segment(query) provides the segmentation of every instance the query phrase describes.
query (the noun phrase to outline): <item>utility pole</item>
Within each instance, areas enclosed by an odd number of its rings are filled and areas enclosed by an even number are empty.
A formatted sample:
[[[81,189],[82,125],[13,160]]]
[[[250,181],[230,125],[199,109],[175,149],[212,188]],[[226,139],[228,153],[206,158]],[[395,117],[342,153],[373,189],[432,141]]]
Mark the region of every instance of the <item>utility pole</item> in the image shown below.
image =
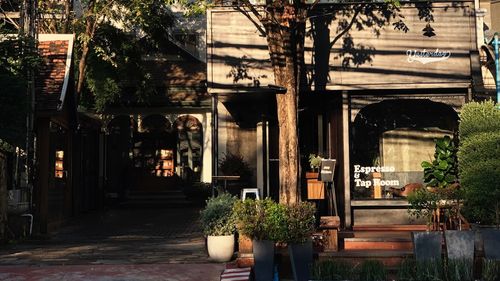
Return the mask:
[[[26,127],[26,169],[25,178],[28,190],[28,195],[30,202],[30,208],[33,208],[32,204],[34,176],[35,158],[35,139],[34,130],[35,108],[35,77],[33,68],[30,66],[27,70],[27,80],[28,80],[26,96],[27,102]],[[37,30],[36,26],[37,12],[37,0],[23,0],[21,10],[21,21],[19,35],[27,37],[27,44],[24,44],[23,49],[23,53],[34,53],[36,50]]]

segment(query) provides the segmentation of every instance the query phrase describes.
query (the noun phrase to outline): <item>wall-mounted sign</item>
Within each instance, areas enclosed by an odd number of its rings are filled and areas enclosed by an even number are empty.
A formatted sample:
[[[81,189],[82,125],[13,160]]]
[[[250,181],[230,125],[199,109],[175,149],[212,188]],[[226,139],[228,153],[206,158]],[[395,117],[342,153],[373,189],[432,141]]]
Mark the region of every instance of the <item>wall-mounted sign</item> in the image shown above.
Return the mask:
[[[432,63],[447,60],[451,55],[451,51],[443,50],[443,51],[438,49],[431,51],[433,50],[422,49],[424,50],[407,50],[406,53],[408,58],[406,59],[411,63],[416,61],[421,63],[424,64]]]
[[[359,165],[354,165],[354,182],[356,187],[361,187],[370,188],[376,186],[382,187],[387,186],[400,186],[399,180],[385,179],[380,178],[382,177],[372,177],[371,179],[368,177],[374,173],[395,172],[395,167],[391,166],[367,166],[367,167]],[[363,177],[361,176],[363,173]]]

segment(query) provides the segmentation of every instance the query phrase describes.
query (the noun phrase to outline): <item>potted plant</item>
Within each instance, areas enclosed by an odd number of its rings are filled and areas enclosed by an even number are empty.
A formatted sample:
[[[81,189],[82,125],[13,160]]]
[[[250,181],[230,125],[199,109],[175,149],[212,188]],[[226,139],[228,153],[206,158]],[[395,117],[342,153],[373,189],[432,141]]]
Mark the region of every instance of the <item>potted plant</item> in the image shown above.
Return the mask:
[[[417,217],[426,217],[429,228],[431,227],[437,231],[439,224],[440,209],[446,209],[451,217],[457,217],[459,205],[458,202],[461,196],[458,183],[457,174],[458,174],[456,154],[457,150],[453,140],[448,136],[436,140],[434,159],[430,162],[424,161],[420,164],[424,170],[424,183],[427,188],[418,189],[408,195],[408,200],[410,204],[410,215]]]
[[[266,281],[273,280],[274,264],[274,246],[277,241],[282,241],[286,231],[286,224],[285,215],[286,211],[285,206],[277,203],[268,198],[260,200],[247,199],[243,201],[239,201],[235,204],[234,211],[236,218],[236,223],[239,233],[252,239],[252,243],[254,258],[254,272],[256,281]]]
[[[310,168],[312,172],[306,172],[307,190],[307,198],[310,200],[320,200],[325,198],[325,192],[324,183],[318,180],[318,173],[321,165],[322,157],[316,154],[310,154],[308,159]]]
[[[283,241],[287,243],[290,256],[294,278],[297,281],[305,281],[309,280],[310,267],[313,261],[313,250],[312,235],[315,229],[315,219],[314,215],[316,210],[314,204],[310,202],[300,202],[286,207],[286,220],[287,230]]]
[[[210,258],[218,262],[225,262],[230,260],[234,253],[234,242],[235,222],[235,218],[233,214],[233,207],[238,198],[227,193],[223,193],[218,196],[210,198],[206,201],[206,206],[200,213],[200,218],[204,234],[207,236],[207,247]]]
[[[317,154],[311,153],[308,158],[310,168],[311,168],[312,173],[316,173],[316,178],[319,171],[319,167],[320,169],[322,157],[321,156]]]

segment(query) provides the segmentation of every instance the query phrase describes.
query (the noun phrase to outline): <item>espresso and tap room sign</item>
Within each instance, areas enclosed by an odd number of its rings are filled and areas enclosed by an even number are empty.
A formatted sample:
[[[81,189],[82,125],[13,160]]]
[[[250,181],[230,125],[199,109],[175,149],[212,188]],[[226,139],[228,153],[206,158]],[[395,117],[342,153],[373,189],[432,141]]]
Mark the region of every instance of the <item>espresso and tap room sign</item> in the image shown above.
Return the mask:
[[[334,176],[336,160],[334,159],[323,159],[321,162],[320,176],[320,180],[324,182],[333,182],[334,180]]]

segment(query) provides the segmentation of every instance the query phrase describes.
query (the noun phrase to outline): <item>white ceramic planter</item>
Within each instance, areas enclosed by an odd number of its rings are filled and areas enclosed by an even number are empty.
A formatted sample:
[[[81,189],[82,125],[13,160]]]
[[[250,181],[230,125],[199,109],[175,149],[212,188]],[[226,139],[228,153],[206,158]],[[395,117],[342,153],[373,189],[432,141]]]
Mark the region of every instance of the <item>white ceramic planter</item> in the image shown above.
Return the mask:
[[[234,248],[235,244],[234,239],[234,235],[228,235],[226,236],[208,236],[207,243],[208,253],[211,259],[217,262],[225,262],[230,261],[234,253]]]

